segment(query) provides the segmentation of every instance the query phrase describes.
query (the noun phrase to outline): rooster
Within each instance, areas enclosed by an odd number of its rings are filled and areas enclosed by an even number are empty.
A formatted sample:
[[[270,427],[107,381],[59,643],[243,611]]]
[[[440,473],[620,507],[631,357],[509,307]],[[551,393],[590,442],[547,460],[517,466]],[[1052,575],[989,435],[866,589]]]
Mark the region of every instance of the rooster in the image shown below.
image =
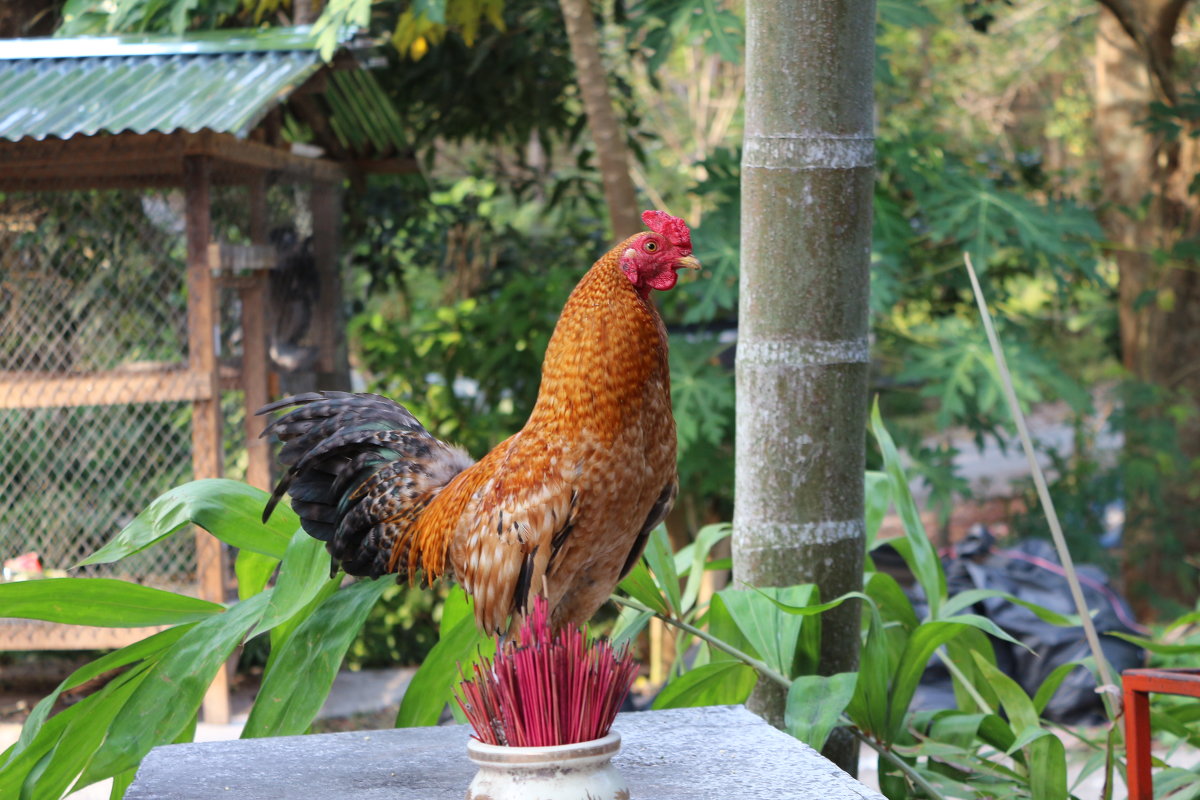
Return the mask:
[[[454,577],[474,599],[476,623],[483,631],[500,633],[519,621],[535,593],[547,595],[555,627],[588,621],[642,554],[650,531],[667,516],[677,493],[676,436],[671,404],[666,329],[649,295],[675,286],[679,268],[699,269],[685,222],[660,211],[645,211],[641,219],[650,229],[622,241],[594,264],[570,294],[547,347],[536,405],[524,427],[474,463],[465,452],[433,437],[407,409],[379,395],[324,392],[295,395],[264,407],[259,414],[295,407],[266,427],[284,442],[279,459],[288,467],[263,512],[266,520],[286,491],[307,533],[325,542],[335,570],[369,578],[396,572],[398,580],[431,582],[442,576]]]

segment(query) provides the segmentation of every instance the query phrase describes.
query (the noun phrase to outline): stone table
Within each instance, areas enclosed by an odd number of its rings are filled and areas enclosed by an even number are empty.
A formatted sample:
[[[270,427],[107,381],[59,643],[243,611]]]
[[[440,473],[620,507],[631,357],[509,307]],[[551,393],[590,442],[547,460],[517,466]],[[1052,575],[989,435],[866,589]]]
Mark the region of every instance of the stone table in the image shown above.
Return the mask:
[[[466,755],[469,726],[445,726],[158,746],[145,759],[126,795],[127,800],[210,800],[221,797],[242,800],[396,800],[460,800],[476,770]],[[742,707],[709,707],[620,714],[613,728],[622,735],[622,750],[613,760],[628,781],[634,798],[649,800],[781,800],[884,800],[807,746],[772,727]]]

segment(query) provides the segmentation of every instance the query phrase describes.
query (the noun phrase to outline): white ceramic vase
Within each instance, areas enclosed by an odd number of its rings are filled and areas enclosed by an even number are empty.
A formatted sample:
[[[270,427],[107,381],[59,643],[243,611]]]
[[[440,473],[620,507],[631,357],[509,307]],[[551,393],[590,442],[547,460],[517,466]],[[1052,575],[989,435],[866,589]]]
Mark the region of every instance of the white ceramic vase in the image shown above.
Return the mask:
[[[610,760],[620,749],[620,734],[611,732],[601,739],[571,744],[540,747],[514,747],[490,745],[473,738],[468,741],[468,756],[480,769],[467,790],[467,800],[628,800],[630,794],[626,783]]]

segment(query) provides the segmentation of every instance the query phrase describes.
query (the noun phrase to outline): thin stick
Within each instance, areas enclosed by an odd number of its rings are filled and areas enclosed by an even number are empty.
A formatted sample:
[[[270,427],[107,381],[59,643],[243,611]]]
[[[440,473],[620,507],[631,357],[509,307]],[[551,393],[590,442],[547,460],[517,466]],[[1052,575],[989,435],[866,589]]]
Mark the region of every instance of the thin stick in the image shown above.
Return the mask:
[[[1003,389],[1014,420],[1051,533],[1054,544],[1066,575],[1073,599],[1100,677],[1101,686],[1097,690],[1101,695],[1110,720],[1115,720],[1117,716],[1116,703],[1111,696],[1117,692],[1083,593],[1043,472],[1036,459],[1032,441],[1017,398],[1009,370],[985,299],[969,254],[965,251],[963,256],[983,323],[1001,379]]]

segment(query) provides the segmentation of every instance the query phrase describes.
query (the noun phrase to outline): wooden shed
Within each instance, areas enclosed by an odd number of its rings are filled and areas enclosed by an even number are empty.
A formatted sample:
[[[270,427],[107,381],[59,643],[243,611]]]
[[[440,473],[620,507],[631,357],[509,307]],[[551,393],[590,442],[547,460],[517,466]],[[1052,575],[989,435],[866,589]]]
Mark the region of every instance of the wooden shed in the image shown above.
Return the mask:
[[[187,480],[229,474],[266,489],[270,479],[270,455],[252,411],[267,401],[281,377],[289,389],[345,387],[349,381],[342,330],[338,243],[342,182],[355,170],[409,171],[398,118],[364,64],[371,45],[343,35],[333,61],[324,62],[309,29],[296,28],[177,37],[139,36],[8,40],[0,42],[0,560],[36,553],[11,569],[66,570],[108,539],[158,494]],[[88,576],[116,576],[225,602],[232,584],[225,547],[202,530],[114,565],[84,569]],[[146,635],[146,630],[87,628],[0,619],[0,650],[87,649],[123,646]],[[229,717],[223,673],[204,706],[211,722]]]

